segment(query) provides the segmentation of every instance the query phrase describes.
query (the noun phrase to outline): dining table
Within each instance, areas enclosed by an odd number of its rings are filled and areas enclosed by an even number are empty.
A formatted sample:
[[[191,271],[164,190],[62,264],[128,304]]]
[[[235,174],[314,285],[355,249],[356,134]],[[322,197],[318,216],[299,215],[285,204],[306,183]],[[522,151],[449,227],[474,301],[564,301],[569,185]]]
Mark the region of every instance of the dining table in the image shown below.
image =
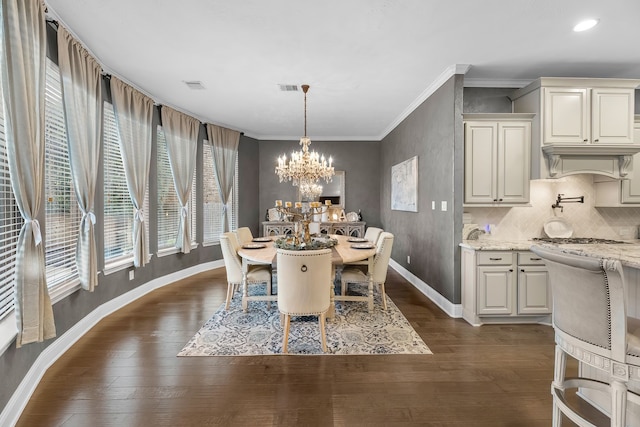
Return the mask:
[[[341,235],[330,235],[325,237],[329,237],[337,240],[337,244],[332,247],[332,280],[328,288],[330,295],[330,306],[325,318],[332,320],[335,316],[335,301],[355,301],[366,302],[369,313],[373,311],[373,282],[371,273],[373,269],[373,263],[376,252],[376,246],[371,242],[351,236]],[[243,289],[242,306],[244,311],[247,312],[248,301],[252,299],[272,301],[277,299],[277,295],[272,295],[253,297],[248,296],[247,273],[251,265],[271,265],[276,269],[277,249],[274,243],[281,236],[258,237],[238,248],[238,254],[242,259],[243,278],[242,283]],[[348,264],[362,265],[367,270],[368,278],[368,291],[366,295],[335,295],[335,276],[336,268]]]

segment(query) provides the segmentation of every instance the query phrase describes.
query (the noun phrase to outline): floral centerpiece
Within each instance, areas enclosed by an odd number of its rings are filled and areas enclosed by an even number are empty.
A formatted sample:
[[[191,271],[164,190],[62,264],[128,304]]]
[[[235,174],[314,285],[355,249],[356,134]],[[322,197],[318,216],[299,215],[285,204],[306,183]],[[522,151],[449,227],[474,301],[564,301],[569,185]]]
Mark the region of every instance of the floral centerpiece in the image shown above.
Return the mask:
[[[307,241],[302,240],[296,236],[284,236],[279,238],[274,242],[274,246],[281,249],[292,250],[315,250],[331,248],[337,244],[337,240],[329,237],[313,237]]]

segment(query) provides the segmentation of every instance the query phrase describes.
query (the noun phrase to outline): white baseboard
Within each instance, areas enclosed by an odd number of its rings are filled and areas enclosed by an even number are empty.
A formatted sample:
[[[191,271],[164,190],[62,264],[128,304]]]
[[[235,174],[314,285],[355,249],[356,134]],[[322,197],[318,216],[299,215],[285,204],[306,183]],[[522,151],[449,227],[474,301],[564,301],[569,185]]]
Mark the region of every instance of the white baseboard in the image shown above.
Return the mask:
[[[225,266],[223,259],[197,265],[150,281],[134,289],[99,306],[72,327],[43,350],[25,376],[0,415],[0,426],[15,426],[21,414],[47,369],[79,339],[104,318],[123,307],[154,290],[196,274]]]
[[[419,290],[433,302],[441,308],[445,313],[454,318],[462,318],[462,304],[456,304],[452,303],[431,287],[402,266],[392,259],[390,259],[389,264],[391,268],[392,268]]]

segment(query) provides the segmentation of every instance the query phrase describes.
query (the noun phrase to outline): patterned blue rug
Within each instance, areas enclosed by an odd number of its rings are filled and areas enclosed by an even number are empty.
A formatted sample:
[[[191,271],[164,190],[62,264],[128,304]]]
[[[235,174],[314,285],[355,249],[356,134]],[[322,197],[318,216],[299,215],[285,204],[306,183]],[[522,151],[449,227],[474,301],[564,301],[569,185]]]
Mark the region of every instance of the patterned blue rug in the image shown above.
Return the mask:
[[[384,354],[433,354],[415,331],[394,303],[387,297],[387,311],[382,310],[381,299],[376,287],[373,313],[368,313],[365,302],[336,302],[336,318],[326,321],[326,330],[328,353],[322,352],[317,316],[292,317],[291,322],[288,348],[289,354],[307,355],[322,354],[349,355]],[[178,356],[218,356],[273,355],[282,354],[283,329],[280,323],[280,314],[274,301],[269,309],[266,302],[250,300],[248,310],[245,314],[241,306],[241,294],[237,291],[227,312],[222,305],[178,354]],[[365,286],[358,287],[351,284],[349,294],[361,294],[367,290]]]

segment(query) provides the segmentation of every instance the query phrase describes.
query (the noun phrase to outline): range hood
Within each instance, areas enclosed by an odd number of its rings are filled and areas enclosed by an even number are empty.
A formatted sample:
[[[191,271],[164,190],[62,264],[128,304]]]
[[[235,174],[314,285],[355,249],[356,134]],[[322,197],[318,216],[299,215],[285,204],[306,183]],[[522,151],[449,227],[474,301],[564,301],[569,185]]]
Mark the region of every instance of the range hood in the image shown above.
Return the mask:
[[[547,168],[549,178],[557,178],[568,175],[583,173],[602,175],[617,179],[628,179],[633,169],[633,156],[640,151],[640,144],[583,144],[579,145],[550,144],[542,146],[542,151]]]

